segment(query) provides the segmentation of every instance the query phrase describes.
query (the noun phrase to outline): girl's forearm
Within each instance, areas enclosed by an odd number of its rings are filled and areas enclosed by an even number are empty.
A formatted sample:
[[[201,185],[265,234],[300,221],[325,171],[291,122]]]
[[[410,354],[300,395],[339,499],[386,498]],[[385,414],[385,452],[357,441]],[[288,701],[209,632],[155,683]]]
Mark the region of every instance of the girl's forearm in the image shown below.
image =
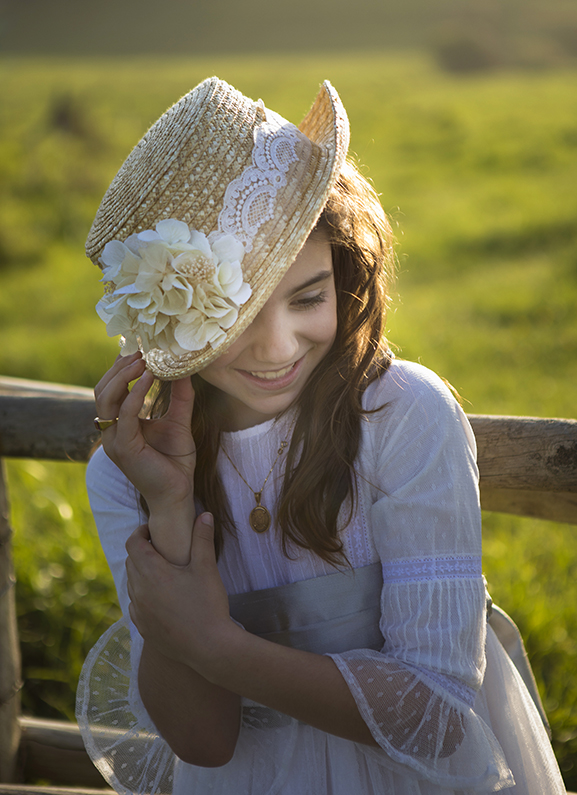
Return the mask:
[[[144,704],[156,727],[175,753],[185,762],[207,767],[220,766],[229,761],[234,751],[240,726],[240,700],[239,696],[207,680],[194,670],[161,654],[145,642],[138,673],[139,689]]]
[[[260,638],[235,626],[230,639],[217,658],[212,659],[203,672],[212,683],[227,688],[233,692],[288,715],[321,730],[355,742],[378,746],[360,714],[354,699],[344,679],[331,658],[283,646]]]
[[[239,726],[239,696],[246,697],[322,730],[353,741],[376,745],[341,674],[331,658],[278,645],[247,632],[230,619],[228,599],[216,565],[212,524],[204,513],[194,524],[191,561],[187,567],[170,566],[147,542],[148,530],[143,527],[137,529],[126,544],[129,555],[127,566],[132,619],[141,633],[154,648],[141,664],[141,693],[159,729],[179,755],[188,760],[199,756],[222,759],[230,753],[230,723],[234,714],[235,733]],[[226,725],[226,752],[213,754],[205,746],[204,715],[215,709],[214,736]],[[164,661],[160,652],[167,655],[172,662]]]

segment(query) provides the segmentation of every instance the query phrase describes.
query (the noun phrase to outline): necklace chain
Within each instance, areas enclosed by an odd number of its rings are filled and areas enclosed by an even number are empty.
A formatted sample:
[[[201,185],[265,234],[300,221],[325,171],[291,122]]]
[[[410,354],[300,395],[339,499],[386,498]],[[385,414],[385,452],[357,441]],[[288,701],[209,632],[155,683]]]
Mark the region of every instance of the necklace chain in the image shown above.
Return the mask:
[[[252,488],[233,461],[226,449],[220,444],[221,449],[236,472],[255,497],[256,505],[251,511],[249,515],[249,522],[252,528],[255,532],[262,533],[269,529],[271,519],[271,515],[267,508],[261,504],[262,493],[270,476],[282,454],[288,445],[288,438],[291,432],[296,419],[291,424],[286,440],[281,441],[276,457],[266,477],[260,490],[256,491]]]
[[[270,469],[260,490],[256,491],[251,487],[237,467],[224,447],[221,444],[221,448],[235,470],[242,480],[253,493],[256,498],[260,497],[269,478],[273,471],[280,456],[288,445],[288,441],[281,441],[277,454],[273,464]]]

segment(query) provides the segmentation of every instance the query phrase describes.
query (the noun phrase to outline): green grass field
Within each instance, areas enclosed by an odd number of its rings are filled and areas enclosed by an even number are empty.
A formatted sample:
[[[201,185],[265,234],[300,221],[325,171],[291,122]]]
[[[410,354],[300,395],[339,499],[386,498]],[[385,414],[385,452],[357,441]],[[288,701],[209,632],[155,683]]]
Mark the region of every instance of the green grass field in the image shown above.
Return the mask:
[[[97,269],[84,257],[83,242],[100,198],[131,147],[168,104],[213,72],[297,122],[307,111],[321,80],[328,77],[341,93],[352,124],[352,148],[371,176],[393,221],[399,243],[399,274],[389,319],[389,334],[399,356],[419,360],[448,379],[461,392],[468,412],[574,417],[577,376],[577,73],[556,71],[515,71],[456,77],[441,74],[423,55],[347,55],[343,56],[177,60],[53,61],[0,59],[0,374],[93,386],[115,356],[116,342],[108,339],[93,309],[101,291]],[[24,709],[49,716],[72,716],[75,680],[85,652],[117,614],[111,580],[99,548],[83,490],[81,465],[23,461],[8,463],[26,685]],[[575,527],[486,513],[485,518],[485,568],[494,599],[513,615],[523,632],[554,731],[555,749],[569,787],[577,790],[577,680],[577,595]]]

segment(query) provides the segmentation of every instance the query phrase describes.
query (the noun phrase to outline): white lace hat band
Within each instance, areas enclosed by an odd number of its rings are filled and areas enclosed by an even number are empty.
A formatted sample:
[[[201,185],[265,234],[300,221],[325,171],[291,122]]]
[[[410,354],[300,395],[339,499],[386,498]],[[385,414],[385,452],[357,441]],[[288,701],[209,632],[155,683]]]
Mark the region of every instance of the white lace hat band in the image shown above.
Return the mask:
[[[130,326],[151,370],[158,377],[169,381],[201,369],[226,350],[251,322],[288,269],[317,222],[345,160],[349,139],[348,118],[337,94],[328,81],[324,83],[309,113],[298,128],[217,78],[210,78],[185,95],[150,128],[123,164],[102,200],[86,243],[87,255],[104,269],[107,292],[98,313],[108,322],[108,334],[125,333],[117,323],[119,313]],[[175,264],[168,279],[164,272],[153,284],[148,276],[138,275],[142,246],[161,244],[169,251],[161,256],[175,262],[184,248],[189,255],[188,271]],[[209,287],[191,277],[190,246],[202,238],[200,247],[213,262]],[[188,225],[192,235],[183,245],[181,232],[167,226],[168,218]],[[223,241],[229,241],[227,264],[223,264]],[[123,250],[129,266],[116,264]],[[120,248],[116,241],[128,242],[128,248]],[[239,263],[243,275],[232,272]],[[215,281],[218,295],[209,293]]]

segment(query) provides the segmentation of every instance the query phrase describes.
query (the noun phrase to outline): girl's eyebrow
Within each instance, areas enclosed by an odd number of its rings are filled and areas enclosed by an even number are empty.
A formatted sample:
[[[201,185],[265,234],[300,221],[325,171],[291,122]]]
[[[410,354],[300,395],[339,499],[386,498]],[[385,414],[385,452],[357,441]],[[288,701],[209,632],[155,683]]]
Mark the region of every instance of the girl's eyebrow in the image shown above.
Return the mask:
[[[323,270],[299,286],[295,287],[291,292],[291,294],[295,294],[321,281],[324,281],[332,275],[332,270]]]

